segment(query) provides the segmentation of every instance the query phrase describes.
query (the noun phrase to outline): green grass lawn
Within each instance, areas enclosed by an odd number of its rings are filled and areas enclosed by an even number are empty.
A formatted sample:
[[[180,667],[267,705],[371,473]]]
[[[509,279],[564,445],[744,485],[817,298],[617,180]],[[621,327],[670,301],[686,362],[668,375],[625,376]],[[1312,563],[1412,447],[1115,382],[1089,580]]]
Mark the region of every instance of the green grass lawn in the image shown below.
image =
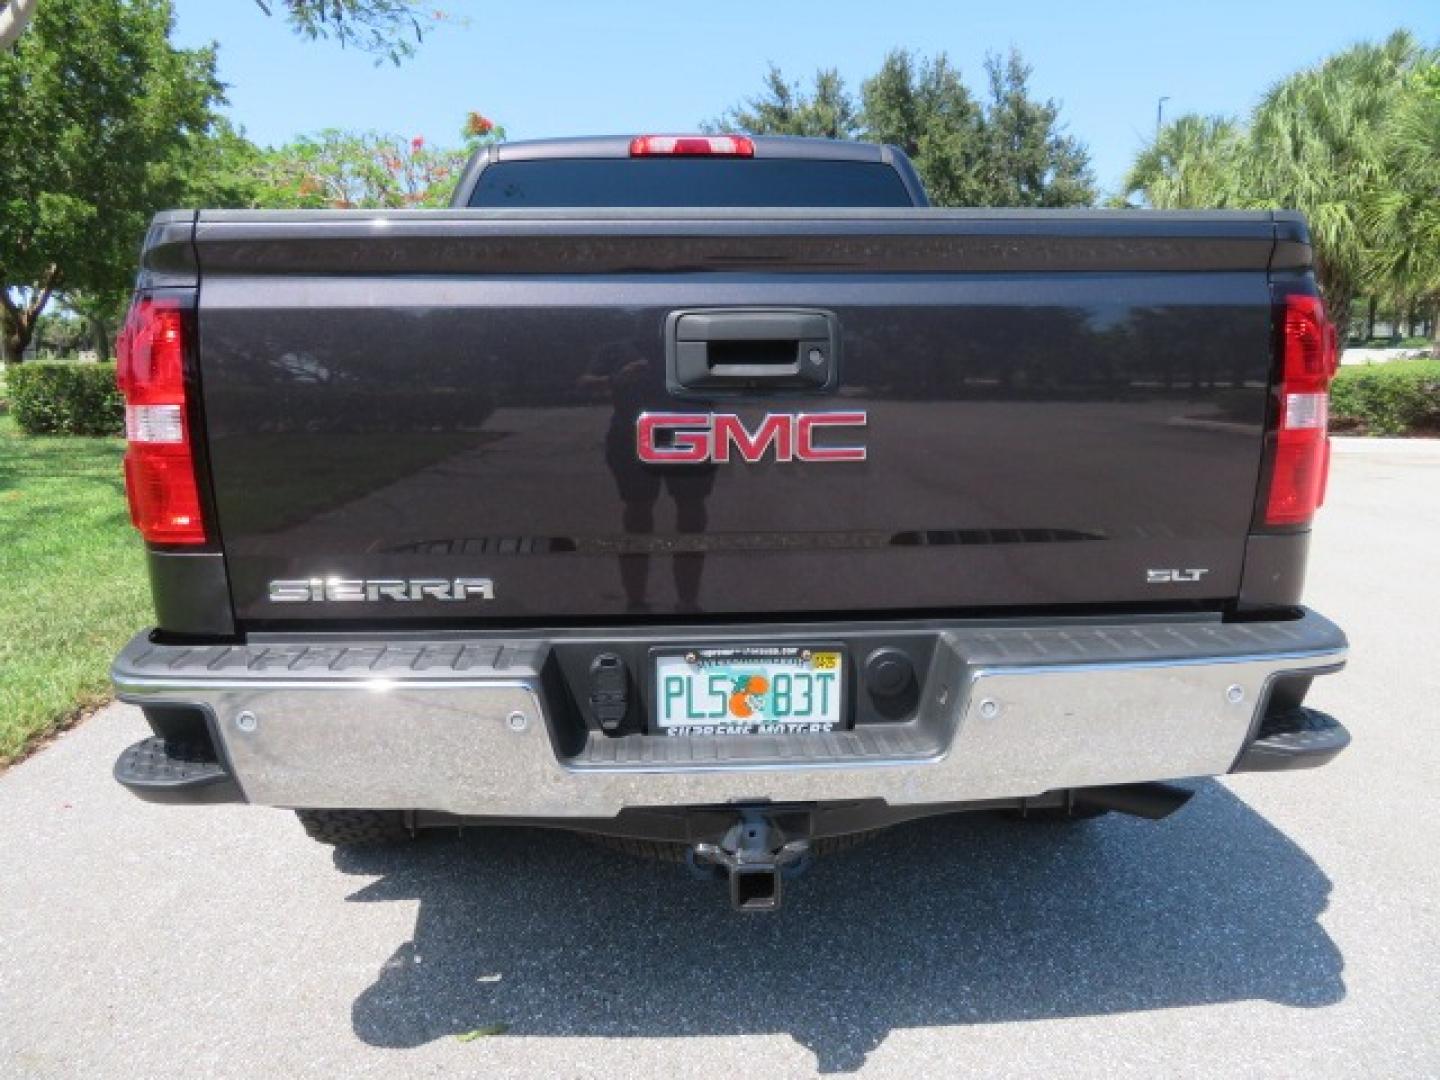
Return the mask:
[[[22,754],[30,744],[106,698],[108,665],[127,638],[152,620],[141,542],[129,524],[121,477],[122,439],[20,435],[9,416],[0,415],[0,767]]]

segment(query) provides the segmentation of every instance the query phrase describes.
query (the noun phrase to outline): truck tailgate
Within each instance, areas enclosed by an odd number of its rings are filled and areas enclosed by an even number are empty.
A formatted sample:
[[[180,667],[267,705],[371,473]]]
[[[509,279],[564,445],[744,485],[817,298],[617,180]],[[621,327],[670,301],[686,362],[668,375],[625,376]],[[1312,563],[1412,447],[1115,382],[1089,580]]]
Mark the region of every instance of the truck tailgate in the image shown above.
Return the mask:
[[[1269,271],[1276,260],[1308,258],[1271,215],[820,211],[467,213],[202,213],[196,227],[203,406],[215,507],[237,616],[258,625],[302,620],[608,618],[631,614],[860,612],[1223,600],[1236,596],[1255,501],[1272,365]],[[834,388],[679,397],[667,389],[666,321],[676,310],[760,308],[830,312],[839,342]],[[864,461],[731,460],[703,465],[643,464],[637,455],[636,419],[644,412],[731,413],[754,432],[768,414],[864,413],[837,441],[864,445]],[[489,578],[493,597],[459,603],[436,594],[276,603],[271,582],[320,579],[382,582]]]

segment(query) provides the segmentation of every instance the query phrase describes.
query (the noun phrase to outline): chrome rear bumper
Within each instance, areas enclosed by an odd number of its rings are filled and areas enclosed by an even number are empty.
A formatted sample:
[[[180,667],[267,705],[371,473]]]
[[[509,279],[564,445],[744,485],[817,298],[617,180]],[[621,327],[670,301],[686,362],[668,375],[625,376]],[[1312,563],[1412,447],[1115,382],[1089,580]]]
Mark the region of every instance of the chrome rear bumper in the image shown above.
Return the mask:
[[[120,698],[143,705],[179,705],[205,710],[222,761],[249,802],[280,806],[424,810],[486,817],[607,818],[626,808],[875,799],[898,807],[1028,797],[1055,790],[1219,774],[1230,771],[1259,728],[1274,688],[1343,667],[1347,645],[1338,627],[1311,611],[1292,621],[1242,624],[1213,621],[1084,621],[1034,626],[925,623],[937,643],[916,716],[907,723],[875,724],[827,735],[671,738],[582,732],[578,744],[560,731],[557,710],[547,709],[548,639],[339,640],[200,647],[157,645],[141,634],[117,658],[112,674]],[[686,641],[816,639],[811,627],[666,631],[666,638]]]

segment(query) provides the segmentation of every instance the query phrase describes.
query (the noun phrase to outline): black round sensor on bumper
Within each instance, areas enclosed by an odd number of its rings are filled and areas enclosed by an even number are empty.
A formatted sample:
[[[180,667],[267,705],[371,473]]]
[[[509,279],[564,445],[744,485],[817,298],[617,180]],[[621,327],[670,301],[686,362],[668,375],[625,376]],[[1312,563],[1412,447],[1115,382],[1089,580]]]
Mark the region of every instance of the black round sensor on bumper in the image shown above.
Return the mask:
[[[885,647],[876,650],[866,659],[863,670],[865,687],[878,711],[889,718],[909,712],[916,703],[917,679],[913,660],[900,649]]]

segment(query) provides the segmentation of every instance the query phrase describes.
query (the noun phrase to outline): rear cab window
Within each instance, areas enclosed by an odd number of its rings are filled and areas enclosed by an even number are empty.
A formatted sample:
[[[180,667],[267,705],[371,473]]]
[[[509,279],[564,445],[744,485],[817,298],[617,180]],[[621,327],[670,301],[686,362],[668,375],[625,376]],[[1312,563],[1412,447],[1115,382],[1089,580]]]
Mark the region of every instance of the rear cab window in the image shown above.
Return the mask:
[[[915,204],[898,171],[886,163],[798,158],[720,158],[686,157],[541,159],[496,162],[482,170],[468,204],[472,207],[503,208],[776,207],[911,207]]]

